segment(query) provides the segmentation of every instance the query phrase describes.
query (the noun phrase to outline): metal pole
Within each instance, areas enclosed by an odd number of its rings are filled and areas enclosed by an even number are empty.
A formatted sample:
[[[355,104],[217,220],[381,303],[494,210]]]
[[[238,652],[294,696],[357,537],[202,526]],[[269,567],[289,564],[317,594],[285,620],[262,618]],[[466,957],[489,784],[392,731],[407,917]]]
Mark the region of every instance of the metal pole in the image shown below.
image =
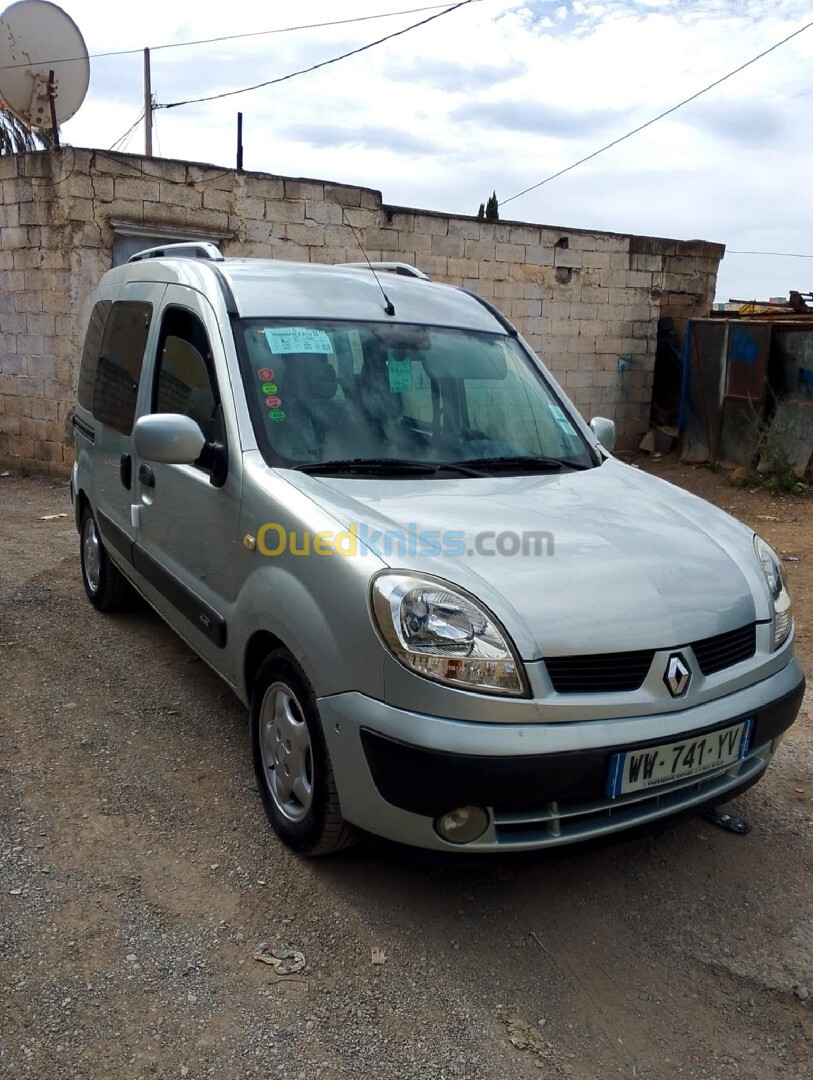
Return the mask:
[[[145,125],[145,156],[149,157],[153,156],[152,136],[153,124],[153,109],[151,85],[150,54],[149,48],[144,48],[144,103]]]
[[[55,71],[50,69],[49,73],[48,94],[50,106],[50,111],[54,144],[55,149],[60,149],[59,133],[55,105],[56,90],[55,83]]]
[[[242,112],[238,112],[237,117],[237,170],[240,171],[243,169],[243,143],[242,139],[243,123],[243,116]]]

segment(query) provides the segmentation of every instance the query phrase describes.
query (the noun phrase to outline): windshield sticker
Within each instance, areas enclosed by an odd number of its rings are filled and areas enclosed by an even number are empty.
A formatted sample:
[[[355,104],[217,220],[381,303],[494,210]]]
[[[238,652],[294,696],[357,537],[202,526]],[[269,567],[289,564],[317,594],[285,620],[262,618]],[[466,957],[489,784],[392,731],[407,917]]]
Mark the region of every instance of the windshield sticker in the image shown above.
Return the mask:
[[[388,364],[389,382],[389,386],[390,392],[395,393],[407,392],[412,390],[412,362],[408,359],[391,359]]]
[[[285,412],[280,408],[274,408],[269,411],[269,417],[272,421],[277,422],[282,422],[285,418]]]
[[[281,401],[280,397],[273,395],[266,397],[266,406],[272,409],[276,409],[281,405]]]
[[[274,378],[274,372],[270,369],[266,368],[262,368],[258,370],[258,375],[261,381],[266,381],[270,380]]]
[[[265,328],[264,332],[272,354],[281,355],[296,353],[332,355],[334,351],[331,341],[327,333],[321,330],[307,327],[292,327],[288,328]]]
[[[576,436],[576,431],[564,412],[559,406],[551,404],[549,408],[557,424],[564,433],[568,435]]]
[[[264,383],[261,388],[263,393],[267,395],[276,393],[278,388],[276,383],[268,381]]]

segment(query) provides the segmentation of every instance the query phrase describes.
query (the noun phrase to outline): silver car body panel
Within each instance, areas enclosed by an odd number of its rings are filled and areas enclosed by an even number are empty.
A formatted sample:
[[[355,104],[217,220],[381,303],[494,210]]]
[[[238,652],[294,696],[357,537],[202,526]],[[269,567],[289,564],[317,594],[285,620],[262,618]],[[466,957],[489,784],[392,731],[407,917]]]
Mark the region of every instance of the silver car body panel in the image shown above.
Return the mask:
[[[753,552],[750,530],[730,517],[660,481],[612,460],[593,470],[550,477],[383,481],[362,479],[322,480],[289,470],[272,470],[253,454],[246,467],[241,531],[255,536],[264,523],[277,523],[288,534],[344,533],[354,524],[372,531],[406,530],[410,521],[423,530],[453,529],[471,536],[482,526],[484,503],[498,526],[547,526],[554,536],[554,555],[503,557],[380,556],[374,553],[310,557],[307,578],[300,573],[305,558],[285,552],[272,558],[255,549],[245,595],[273,592],[272,579],[289,579],[300,606],[306,593],[332,646],[307,673],[320,694],[364,687],[361,669],[368,669],[368,642],[377,659],[376,678],[385,677],[387,701],[448,716],[480,718],[481,712],[516,717],[519,711],[533,709],[538,720],[577,716],[586,703],[576,695],[544,694],[543,656],[582,655],[650,648],[667,653],[687,644],[755,621],[767,624],[754,657],[734,671],[693,679],[686,699],[671,698],[653,666],[652,679],[633,694],[615,694],[603,705],[609,714],[650,710],[655,699],[669,712],[729,691],[732,677],[756,682],[782,663],[769,644],[769,591]],[[401,666],[378,641],[365,614],[364,648],[345,656],[347,599],[387,567],[429,574],[457,584],[481,599],[508,629],[529,674],[535,699],[514,699],[469,693],[428,681]],[[595,502],[585,532],[572,518]],[[602,564],[612,566],[602,585]],[[640,500],[645,500],[649,513],[640,516]],[[267,608],[254,604],[258,621]],[[335,672],[327,659],[340,656]],[[664,553],[675,551],[672,567]],[[685,579],[697,576],[700,587]]]
[[[344,813],[349,821],[394,839],[442,849],[431,819],[393,806],[378,794],[361,745],[362,728],[429,750],[495,757],[613,748],[718,724],[787,695],[802,679],[790,639],[774,651],[771,597],[747,527],[707,503],[610,457],[543,367],[571,422],[602,462],[592,469],[540,475],[388,480],[317,476],[268,466],[259,451],[240,374],[229,312],[233,303],[241,316],[397,321],[504,333],[496,317],[473,297],[450,287],[388,275],[383,281],[397,316],[386,316],[379,286],[370,271],[253,260],[154,259],[113,269],[104,278],[98,297],[150,296],[155,307],[136,413],[149,413],[157,326],[168,305],[195,311],[207,330],[222,401],[229,464],[226,482],[217,488],[194,466],[154,464],[155,486],[142,485],[132,441],[98,429],[96,443],[79,436],[71,489],[97,512],[112,515],[127,540],[120,550],[108,543],[108,554],[173,628],[248,702],[251,691],[245,667],[257,638],[286,647],[300,663],[316,694]],[[425,679],[396,660],[380,639],[369,610],[371,581],[387,569],[430,575],[461,587],[490,609],[510,635],[525,669],[530,695],[518,698],[467,691]],[[455,532],[465,537],[468,555],[420,555],[360,546],[356,555],[262,554],[256,538],[268,523],[299,539],[307,533]],[[624,692],[556,693],[546,670],[545,657],[585,657],[652,649],[653,663],[639,689]],[[707,677],[699,668],[690,643],[756,623],[755,654]],[[552,539],[553,553],[504,556],[477,551],[474,537],[486,533],[546,532]],[[222,622],[221,636],[181,615],[165,581],[198,599],[203,610]],[[772,746],[753,747],[752,758],[713,781],[722,793],[768,762]],[[686,693],[673,698],[662,679],[670,656],[678,649],[692,673]],[[123,555],[128,542],[165,577],[146,576]],[[117,487],[119,455],[133,454],[133,490]],[[547,825],[515,842],[532,848],[551,842],[558,825]],[[675,799],[654,806],[629,797],[649,819],[678,808]],[[609,832],[631,820],[618,813],[585,829]],[[473,847],[500,847],[493,821],[488,834]],[[83,425],[94,426],[89,410],[76,408]],[[690,805],[697,787],[690,783],[681,797]]]
[[[672,486],[611,459],[595,470],[548,475],[430,480],[387,481],[304,477],[297,481],[347,527],[354,521],[377,533],[454,533],[464,535],[468,554],[448,557],[403,553],[383,557],[387,565],[449,578],[482,599],[511,630],[521,658],[635,649],[643,646],[668,647],[772,617],[768,594],[758,562],[750,556],[751,532],[732,518]],[[484,530],[483,507],[488,506],[488,533],[543,530],[550,535],[553,554],[502,556],[477,553],[474,538]],[[605,609],[613,613],[609,622],[596,616]],[[574,580],[579,582],[579,602],[574,602]]]

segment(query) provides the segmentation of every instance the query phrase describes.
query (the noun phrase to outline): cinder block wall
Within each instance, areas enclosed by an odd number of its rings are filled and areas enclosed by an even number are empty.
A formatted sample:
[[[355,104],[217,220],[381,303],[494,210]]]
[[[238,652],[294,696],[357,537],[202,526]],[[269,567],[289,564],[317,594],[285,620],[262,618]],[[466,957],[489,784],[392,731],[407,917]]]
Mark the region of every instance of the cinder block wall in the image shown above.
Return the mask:
[[[63,473],[73,460],[68,420],[75,400],[79,358],[93,290],[102,273],[112,265],[115,231],[164,230],[181,237],[214,236],[225,253],[328,263],[363,259],[349,221],[372,260],[412,262],[438,280],[472,289],[495,304],[518,326],[587,418],[601,414],[616,420],[620,446],[632,446],[648,426],[658,317],[672,314],[680,331],[687,318],[708,313],[724,248],[717,244],[622,235],[504,221],[492,222],[386,205],[377,190],[221,169],[183,162],[68,148],[59,151],[0,156],[0,460]]]

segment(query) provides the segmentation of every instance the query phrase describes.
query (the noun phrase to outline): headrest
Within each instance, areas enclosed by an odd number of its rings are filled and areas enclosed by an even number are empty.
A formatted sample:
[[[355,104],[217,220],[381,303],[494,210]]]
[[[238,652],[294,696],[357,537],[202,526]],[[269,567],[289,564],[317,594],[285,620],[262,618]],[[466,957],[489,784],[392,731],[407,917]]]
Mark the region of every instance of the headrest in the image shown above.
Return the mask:
[[[338,384],[338,375],[325,356],[310,354],[288,354],[285,358],[285,376],[286,392],[292,392],[301,399],[312,398],[318,400],[328,400],[334,397]]]

